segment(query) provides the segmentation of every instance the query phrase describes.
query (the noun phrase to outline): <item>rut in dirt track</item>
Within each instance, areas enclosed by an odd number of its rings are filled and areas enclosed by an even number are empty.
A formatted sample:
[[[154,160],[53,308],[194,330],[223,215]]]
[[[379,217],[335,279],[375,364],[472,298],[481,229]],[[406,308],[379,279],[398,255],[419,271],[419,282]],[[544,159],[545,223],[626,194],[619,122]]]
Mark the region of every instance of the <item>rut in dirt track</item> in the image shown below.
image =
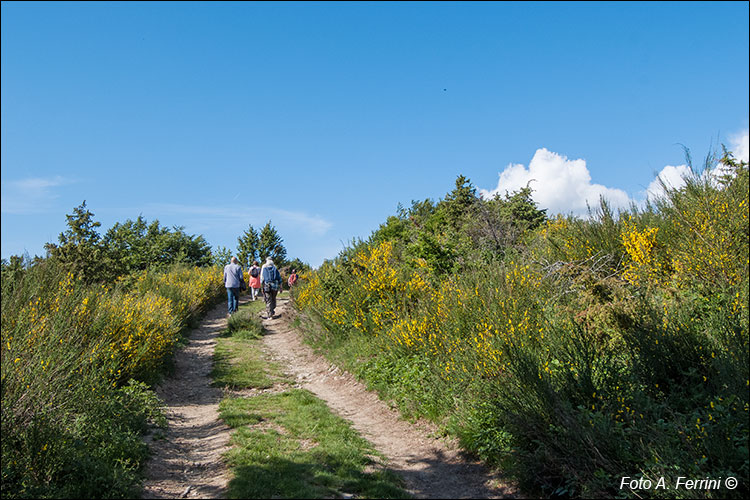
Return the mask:
[[[311,348],[301,341],[299,333],[291,326],[294,312],[287,299],[281,299],[277,311],[281,317],[262,321],[266,331],[263,341],[270,354],[288,371],[296,377],[298,383],[324,401],[336,413],[351,422],[357,431],[387,457],[387,468],[404,477],[407,491],[418,498],[499,498],[515,496],[515,490],[479,463],[466,457],[455,444],[433,437],[435,429],[425,423],[413,424],[405,421],[375,394],[370,392],[349,373],[343,372],[323,358],[314,354]]]
[[[300,334],[291,326],[295,313],[287,298],[279,298],[277,310],[278,318],[264,320],[263,350],[297,380],[297,385],[309,390],[326,403],[334,413],[350,421],[355,429],[386,457],[386,467],[403,477],[406,490],[416,498],[492,498],[515,497],[516,491],[480,464],[464,456],[454,443],[434,437],[436,430],[426,423],[412,424],[401,419],[398,413],[369,391],[351,375],[336,368],[301,341]],[[158,432],[147,439],[153,455],[146,468],[143,498],[221,498],[225,496],[231,475],[220,456],[229,449],[230,429],[219,419],[218,404],[223,396],[222,390],[211,386],[212,358],[217,336],[226,328],[226,305],[220,304],[214,308],[191,334],[189,344],[175,354],[175,373],[156,388],[167,407],[168,429],[160,436]]]
[[[157,387],[156,392],[165,404],[168,427],[165,432],[156,432],[147,438],[152,455],[146,467],[146,480],[143,486],[143,498],[222,498],[225,494],[230,475],[220,456],[228,449],[231,429],[219,419],[218,405],[223,396],[221,389],[211,386],[211,373],[216,339],[226,328],[226,304],[219,304],[207,314],[198,327],[191,332],[188,345],[176,352],[174,373]]]

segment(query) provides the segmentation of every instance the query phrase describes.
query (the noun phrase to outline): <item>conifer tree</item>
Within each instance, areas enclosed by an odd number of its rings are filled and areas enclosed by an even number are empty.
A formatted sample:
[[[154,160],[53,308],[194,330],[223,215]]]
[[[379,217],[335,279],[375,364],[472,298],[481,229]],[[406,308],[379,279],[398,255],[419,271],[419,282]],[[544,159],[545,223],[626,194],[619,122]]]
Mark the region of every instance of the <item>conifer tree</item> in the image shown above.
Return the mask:
[[[94,281],[100,278],[100,272],[103,267],[102,257],[103,253],[100,243],[100,236],[96,229],[101,226],[101,222],[95,222],[93,218],[94,214],[86,208],[86,200],[82,204],[74,209],[74,214],[66,214],[68,229],[58,236],[59,244],[47,243],[45,247],[50,258],[56,259],[63,263],[70,271],[87,281]]]
[[[254,260],[262,258],[258,254],[260,247],[260,236],[257,230],[250,224],[248,228],[238,240],[237,255],[242,265],[250,265]]]
[[[231,251],[227,248],[223,246],[219,246],[211,249],[211,259],[212,265],[222,267],[229,263],[232,255]]]
[[[446,195],[445,199],[442,203],[442,208],[446,213],[448,217],[449,223],[453,224],[456,228],[460,227],[461,218],[471,215],[471,209],[476,205],[479,200],[476,194],[476,189],[468,178],[460,174],[455,181],[455,189]]]
[[[286,250],[283,245],[283,241],[278,233],[269,220],[260,232],[259,245],[258,249],[260,254],[260,258],[263,259],[270,257],[274,260],[275,265],[279,267],[283,266],[286,261]]]

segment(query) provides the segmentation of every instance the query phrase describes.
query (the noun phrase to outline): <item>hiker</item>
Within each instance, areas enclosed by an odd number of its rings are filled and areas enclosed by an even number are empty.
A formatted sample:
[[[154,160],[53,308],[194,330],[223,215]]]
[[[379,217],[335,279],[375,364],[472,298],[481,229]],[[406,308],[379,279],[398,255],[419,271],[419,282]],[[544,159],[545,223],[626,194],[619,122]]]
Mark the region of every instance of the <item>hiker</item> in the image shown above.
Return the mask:
[[[227,289],[228,305],[228,315],[231,316],[238,308],[240,290],[244,285],[244,278],[242,269],[237,258],[233,256],[230,263],[225,266],[223,278],[225,287]]]
[[[258,261],[253,261],[253,263],[249,270],[249,285],[250,287],[252,300],[255,301],[257,297],[261,291],[261,280],[260,273],[261,269],[259,265]]]
[[[261,283],[265,300],[268,320],[274,316],[276,305],[276,297],[281,288],[282,281],[281,276],[271,257],[268,257],[261,270]]]
[[[290,275],[288,279],[288,284],[290,292],[291,292],[292,287],[293,288],[297,281],[298,277],[295,269],[292,269]]]

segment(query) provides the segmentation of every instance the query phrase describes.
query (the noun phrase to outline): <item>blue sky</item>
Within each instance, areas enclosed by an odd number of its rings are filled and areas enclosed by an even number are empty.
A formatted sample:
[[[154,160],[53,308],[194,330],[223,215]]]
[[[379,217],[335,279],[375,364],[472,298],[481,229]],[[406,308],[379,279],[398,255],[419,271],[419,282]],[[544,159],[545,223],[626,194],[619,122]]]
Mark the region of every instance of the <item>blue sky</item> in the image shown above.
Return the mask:
[[[166,226],[183,226],[188,234],[202,234],[211,245],[236,249],[237,238],[251,224],[257,228],[272,220],[291,255],[315,265],[335,256],[352,238],[365,238],[402,204],[444,197],[462,173],[485,195],[517,189],[531,180],[538,203],[552,213],[581,213],[587,199],[605,195],[617,206],[643,200],[657,173],[675,179],[686,163],[682,146],[689,148],[696,164],[721,143],[748,159],[748,2],[476,2],[82,2],[3,2],[1,19],[2,85],[2,256],[39,253],[65,229],[65,216],[84,200],[105,229],[140,215]]]

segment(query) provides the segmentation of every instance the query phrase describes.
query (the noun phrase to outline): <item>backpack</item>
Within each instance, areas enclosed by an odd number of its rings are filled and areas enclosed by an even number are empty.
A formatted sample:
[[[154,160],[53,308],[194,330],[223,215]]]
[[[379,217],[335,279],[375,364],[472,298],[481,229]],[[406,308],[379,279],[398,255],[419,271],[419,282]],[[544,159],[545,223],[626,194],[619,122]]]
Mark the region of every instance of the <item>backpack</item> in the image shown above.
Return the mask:
[[[258,277],[260,273],[259,268],[257,267],[255,267],[250,270],[250,275],[253,277]]]
[[[277,269],[273,266],[263,268],[263,280],[266,285],[270,285],[274,289],[278,289],[281,279],[281,277]]]

